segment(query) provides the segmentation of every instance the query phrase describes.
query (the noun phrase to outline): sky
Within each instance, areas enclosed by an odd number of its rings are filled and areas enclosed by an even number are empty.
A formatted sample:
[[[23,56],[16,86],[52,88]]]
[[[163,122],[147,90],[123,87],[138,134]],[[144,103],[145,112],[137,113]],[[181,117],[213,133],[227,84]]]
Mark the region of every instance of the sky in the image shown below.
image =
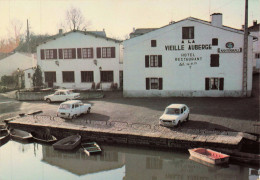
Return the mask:
[[[170,21],[178,21],[191,16],[197,18],[208,21],[210,21],[210,14],[215,13],[223,13],[223,24],[227,26],[240,29],[244,21],[244,12],[245,0],[0,0],[0,38],[8,38],[10,34],[8,30],[12,21],[22,21],[22,33],[26,32],[26,20],[29,19],[30,31],[36,34],[47,34],[52,35],[57,34],[60,27],[60,23],[65,20],[65,11],[71,7],[79,8],[85,18],[90,24],[87,30],[95,30],[102,31],[104,28],[108,37],[123,39],[133,31],[133,28],[157,28],[169,24]],[[260,21],[260,0],[249,0],[249,4],[248,25],[251,26],[254,20]]]

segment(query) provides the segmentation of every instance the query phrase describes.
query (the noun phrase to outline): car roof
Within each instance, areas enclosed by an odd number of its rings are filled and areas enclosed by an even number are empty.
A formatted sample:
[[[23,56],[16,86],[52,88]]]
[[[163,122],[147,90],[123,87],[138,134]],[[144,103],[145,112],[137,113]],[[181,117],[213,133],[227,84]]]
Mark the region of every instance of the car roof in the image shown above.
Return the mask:
[[[172,104],[166,107],[169,108],[182,108],[182,107],[187,105],[183,104]]]
[[[80,100],[71,100],[67,101],[60,104],[71,104],[78,103],[82,103],[82,101]]]

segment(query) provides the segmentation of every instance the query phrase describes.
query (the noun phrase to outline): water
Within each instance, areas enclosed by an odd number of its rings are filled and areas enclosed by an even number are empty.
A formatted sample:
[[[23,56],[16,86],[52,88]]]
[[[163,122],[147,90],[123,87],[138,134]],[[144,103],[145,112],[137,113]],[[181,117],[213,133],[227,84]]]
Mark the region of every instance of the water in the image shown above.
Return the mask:
[[[136,148],[102,145],[103,153],[99,155],[87,157],[80,149],[74,152],[63,152],[54,150],[51,146],[43,145],[35,143],[23,144],[11,140],[0,148],[0,180],[55,180],[59,179],[66,180],[82,179],[87,180],[146,180],[217,180],[249,180],[257,179],[259,176],[249,176],[251,169],[247,167],[231,164],[227,167],[211,167],[189,160],[189,154],[175,152],[150,150],[146,148]]]

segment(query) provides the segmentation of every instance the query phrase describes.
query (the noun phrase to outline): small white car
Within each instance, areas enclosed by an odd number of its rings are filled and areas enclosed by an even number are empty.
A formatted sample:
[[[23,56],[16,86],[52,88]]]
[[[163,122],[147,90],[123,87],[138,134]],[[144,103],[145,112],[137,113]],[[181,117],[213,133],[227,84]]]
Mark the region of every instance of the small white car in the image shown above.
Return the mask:
[[[57,111],[57,115],[58,117],[74,119],[81,115],[81,114],[85,114],[90,113],[91,108],[91,104],[83,104],[82,101],[78,100],[72,100],[68,101],[61,103]]]
[[[190,120],[189,119],[189,114],[190,112],[188,107],[184,104],[172,104],[168,106],[167,106],[163,114],[159,119],[159,123],[160,125],[170,127],[179,126],[182,122]]]
[[[44,100],[49,103],[53,102],[54,101],[66,101],[70,100],[77,99],[81,96],[80,95],[79,93],[73,93],[72,90],[68,90],[69,89],[65,90],[58,90],[53,94],[45,96],[44,95]]]

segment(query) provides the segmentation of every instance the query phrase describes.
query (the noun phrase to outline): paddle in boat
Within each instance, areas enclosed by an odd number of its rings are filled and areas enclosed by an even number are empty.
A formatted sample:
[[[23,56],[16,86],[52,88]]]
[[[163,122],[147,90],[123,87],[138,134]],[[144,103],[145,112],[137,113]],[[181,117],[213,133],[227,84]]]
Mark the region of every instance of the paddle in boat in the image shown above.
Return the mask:
[[[95,142],[92,142],[88,143],[81,143],[81,145],[85,153],[89,156],[93,154],[101,153],[102,151],[99,145]]]
[[[8,142],[10,138],[10,134],[9,130],[5,129],[0,129],[0,146],[1,146],[7,142]]]
[[[230,156],[219,152],[204,148],[197,148],[193,149],[189,149],[189,152],[192,157],[195,158],[199,159],[208,163],[216,165],[225,164],[229,162],[229,158]]]
[[[31,132],[32,135],[34,140],[40,143],[51,144],[55,143],[57,140],[58,139],[54,136],[47,133],[41,133]]]
[[[21,130],[17,129],[10,129],[10,133],[11,139],[21,141],[27,142],[33,139],[32,135],[31,134],[31,133]]]
[[[57,142],[53,144],[53,148],[55,149],[62,150],[72,150],[78,146],[80,144],[81,140],[81,136],[79,135],[72,135],[60,140]]]

